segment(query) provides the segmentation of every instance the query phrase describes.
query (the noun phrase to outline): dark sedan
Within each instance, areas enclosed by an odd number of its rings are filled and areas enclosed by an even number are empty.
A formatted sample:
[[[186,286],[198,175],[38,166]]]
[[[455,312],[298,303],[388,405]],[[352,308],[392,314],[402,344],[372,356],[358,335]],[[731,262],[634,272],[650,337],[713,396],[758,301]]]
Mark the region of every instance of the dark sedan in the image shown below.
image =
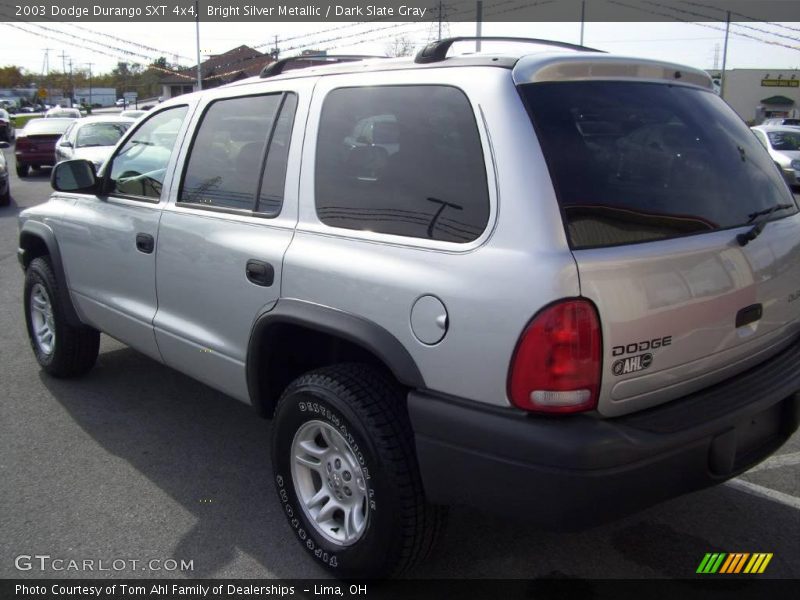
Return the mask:
[[[4,109],[0,107],[0,141],[11,142],[14,138],[14,124],[8,112]]]
[[[28,173],[29,167],[37,169],[43,166],[51,166],[55,163],[54,158],[56,142],[75,119],[67,118],[48,118],[30,120],[23,129],[17,133],[17,139],[15,147],[16,172],[19,177],[25,177]]]
[[[7,168],[8,166],[6,162],[3,150],[9,147],[8,141],[0,141],[0,206],[5,206],[9,204],[10,200],[10,193],[9,176]]]

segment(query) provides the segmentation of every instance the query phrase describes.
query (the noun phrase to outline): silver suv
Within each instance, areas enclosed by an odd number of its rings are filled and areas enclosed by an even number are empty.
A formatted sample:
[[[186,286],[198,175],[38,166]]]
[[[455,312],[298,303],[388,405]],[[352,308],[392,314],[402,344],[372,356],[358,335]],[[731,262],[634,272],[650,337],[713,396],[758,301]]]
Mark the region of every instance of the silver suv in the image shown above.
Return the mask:
[[[426,46],[414,59],[368,60],[322,57],[273,63],[258,77],[164,102],[133,125],[98,175],[89,161],[66,161],[54,168],[51,200],[21,213],[19,258],[26,274],[24,306],[34,354],[44,370],[56,377],[80,376],[93,367],[101,331],[243,402],[272,421],[271,454],[278,499],[298,540],[315,560],[342,576],[385,576],[405,571],[430,550],[448,504],[463,503],[553,526],[575,527],[614,517],[736,476],[774,452],[798,427],[800,391],[800,216],[796,202],[764,148],[714,91],[708,74],[685,66],[616,56],[562,44],[529,55],[447,55],[453,39]]]

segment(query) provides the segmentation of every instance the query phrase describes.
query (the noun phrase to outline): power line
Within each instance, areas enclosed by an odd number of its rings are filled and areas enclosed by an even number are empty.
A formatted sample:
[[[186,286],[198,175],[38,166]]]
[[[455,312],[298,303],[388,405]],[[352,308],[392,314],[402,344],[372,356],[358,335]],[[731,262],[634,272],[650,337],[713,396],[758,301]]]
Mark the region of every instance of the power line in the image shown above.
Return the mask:
[[[774,22],[766,21],[759,19],[740,13],[734,11],[730,11],[732,15],[744,18],[751,21],[764,23],[767,24],[791,31],[800,32],[800,28],[793,27]],[[723,11],[722,9],[696,2],[685,0],[681,0],[683,4],[697,6],[714,10]]]
[[[724,32],[724,28],[716,27],[707,23],[696,22],[681,18],[677,16],[643,8],[639,6],[629,4],[615,0],[605,0],[610,3],[655,15],[667,17],[669,19],[707,28],[717,31]],[[740,37],[753,39],[763,43],[783,47],[794,50],[800,51],[800,47],[793,46],[770,40],[766,40],[762,38],[745,33],[736,31],[730,34]]]

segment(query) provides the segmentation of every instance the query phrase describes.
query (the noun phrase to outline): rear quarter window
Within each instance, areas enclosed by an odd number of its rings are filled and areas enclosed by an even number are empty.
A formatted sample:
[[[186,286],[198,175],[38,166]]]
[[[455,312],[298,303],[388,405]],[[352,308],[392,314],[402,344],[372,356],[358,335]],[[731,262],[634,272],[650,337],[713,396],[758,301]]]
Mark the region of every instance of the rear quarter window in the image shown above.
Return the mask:
[[[423,86],[388,86],[335,89],[327,95],[322,110],[316,154],[315,195],[318,218],[325,224],[334,227],[450,242],[463,243],[477,239],[486,228],[490,210],[485,164],[474,114],[465,94],[454,87],[427,85]]]
[[[770,157],[743,121],[714,93],[686,86],[632,82],[556,82],[521,85],[521,91],[533,120],[557,194],[570,243],[574,249],[652,241],[741,226],[752,222],[765,210],[782,203],[792,207],[774,212],[774,219],[798,212],[796,204]]]

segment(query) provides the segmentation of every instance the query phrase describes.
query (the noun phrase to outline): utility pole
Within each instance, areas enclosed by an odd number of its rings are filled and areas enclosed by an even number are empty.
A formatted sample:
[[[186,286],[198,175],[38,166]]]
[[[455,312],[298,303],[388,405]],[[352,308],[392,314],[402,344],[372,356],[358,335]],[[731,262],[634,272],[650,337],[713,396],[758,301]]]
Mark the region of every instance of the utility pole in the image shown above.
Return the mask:
[[[43,77],[46,77],[49,73],[49,54],[50,48],[44,48],[44,55],[42,73]]]
[[[437,40],[441,41],[442,27],[443,13],[442,2],[443,1],[439,0],[438,5],[438,35]]]
[[[475,46],[476,52],[480,52],[481,50],[482,25],[483,9],[483,0],[476,0],[476,38]]]
[[[199,9],[199,5],[198,0],[195,0],[196,33],[196,48],[197,70],[197,83],[198,91],[202,89],[202,77],[200,49]]]
[[[585,0],[581,0],[581,16],[580,39],[580,45],[583,46],[584,44],[584,36],[585,16],[585,12],[586,4]]]
[[[274,35],[274,44],[273,48],[271,52],[271,55],[274,61],[277,61],[280,53],[278,45],[278,35]]]
[[[74,97],[73,74],[73,62],[71,58],[69,60],[69,80],[68,89],[70,101],[70,107],[74,106]]]
[[[88,65],[89,69],[89,76],[88,80],[89,88],[89,112],[91,112],[93,102],[92,101],[92,65],[95,63],[88,62],[90,63],[85,63]]]
[[[66,85],[67,82],[65,81],[67,76],[66,73],[66,55],[63,49],[61,54],[62,62],[62,96],[67,92]]]
[[[723,53],[722,68],[720,82],[720,96],[724,101],[725,82],[726,78],[725,73],[727,57],[731,12],[727,10],[726,15],[726,26]]]

